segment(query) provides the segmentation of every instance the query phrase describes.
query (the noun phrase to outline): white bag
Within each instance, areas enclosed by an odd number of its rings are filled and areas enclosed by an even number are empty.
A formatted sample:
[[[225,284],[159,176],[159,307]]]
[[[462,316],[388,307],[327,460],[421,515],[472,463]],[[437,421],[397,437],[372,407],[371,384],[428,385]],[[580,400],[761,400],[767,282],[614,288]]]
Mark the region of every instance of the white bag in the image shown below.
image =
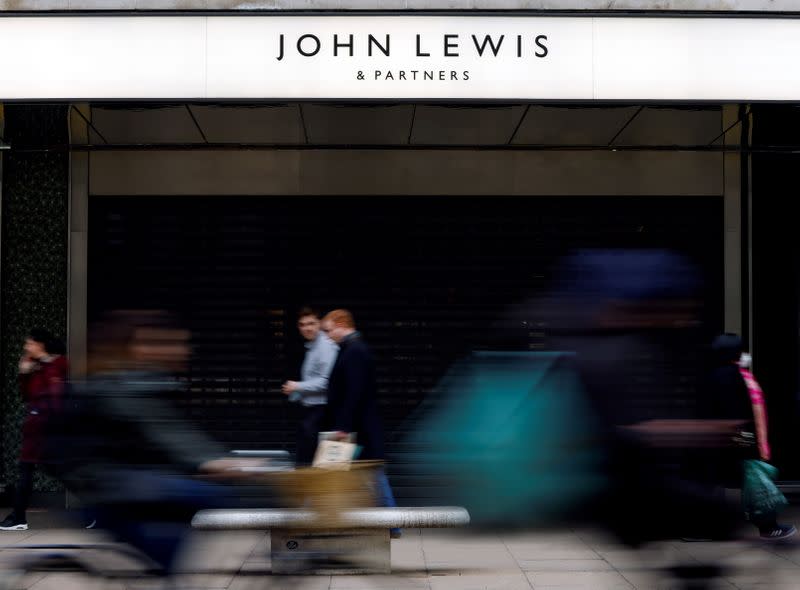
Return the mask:
[[[336,470],[349,470],[351,461],[354,459],[358,446],[350,442],[327,440],[320,440],[312,463],[312,467]]]

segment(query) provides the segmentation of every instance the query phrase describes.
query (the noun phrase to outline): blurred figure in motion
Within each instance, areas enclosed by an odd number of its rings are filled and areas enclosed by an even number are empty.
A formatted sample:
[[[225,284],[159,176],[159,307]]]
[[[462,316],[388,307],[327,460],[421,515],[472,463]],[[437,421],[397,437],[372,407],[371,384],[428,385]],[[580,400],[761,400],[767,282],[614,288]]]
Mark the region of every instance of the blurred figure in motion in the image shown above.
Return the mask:
[[[371,351],[356,328],[352,314],[348,310],[338,309],[327,314],[322,323],[322,330],[338,345],[340,350],[330,376],[328,388],[328,402],[324,425],[326,430],[336,432],[338,440],[346,440],[351,433],[356,433],[357,443],[362,449],[358,458],[365,460],[384,460],[383,428],[377,405],[377,391],[374,362]],[[376,474],[377,497],[381,506],[395,507],[396,503],[384,469],[380,467]],[[390,532],[393,539],[399,537],[402,531],[393,528]]]
[[[508,325],[542,325],[550,352],[480,351],[454,365],[436,389],[440,397],[410,436],[411,449],[441,479],[444,499],[469,509],[473,523],[501,529],[568,524],[572,522],[597,524],[631,547],[685,536],[714,539],[732,538],[739,512],[718,495],[713,483],[683,476],[680,463],[683,453],[709,438],[696,414],[701,351],[705,348],[702,281],[699,272],[682,256],[663,250],[581,250],[560,260],[550,289],[537,299],[514,308]],[[713,578],[717,568],[707,565],[675,571],[699,589],[702,578]]]
[[[649,542],[684,537],[722,540],[734,538],[738,512],[719,495],[713,481],[687,477],[680,469],[681,455],[708,436],[705,422],[697,421],[700,367],[697,362],[703,347],[702,281],[699,272],[688,260],[674,252],[659,250],[603,250],[579,252],[563,261],[556,290],[559,301],[553,320],[557,347],[577,352],[579,371],[595,416],[599,419],[601,445],[606,450],[610,490],[595,509],[604,526],[633,548]],[[718,569],[713,563],[675,568],[675,573],[693,589],[713,581]]]
[[[712,350],[714,366],[711,373],[708,391],[713,409],[720,417],[742,421],[735,438],[738,449],[735,468],[727,470],[728,474],[735,473],[740,482],[744,473],[743,493],[746,498],[762,491],[748,488],[753,482],[747,471],[752,468],[759,469],[757,461],[770,462],[771,450],[769,445],[767,412],[763,393],[749,368],[751,358],[744,353],[741,339],[737,334],[725,333],[716,337],[712,345]],[[783,540],[797,533],[795,526],[777,523],[777,508],[786,502],[775,486],[768,479],[762,482],[768,488],[762,492],[772,499],[766,506],[746,506],[747,517],[758,528],[761,538],[769,540]]]
[[[301,368],[301,381],[287,381],[282,387],[282,392],[289,397],[289,401],[299,403],[303,411],[298,425],[296,444],[296,466],[307,466],[311,464],[316,450],[318,435],[325,413],[325,406],[327,399],[328,380],[338,352],[336,344],[325,334],[321,332],[320,313],[309,307],[303,307],[298,313],[298,328],[301,335],[306,341],[305,346],[307,350]]]
[[[704,506],[716,514],[717,499],[706,495],[708,489],[683,479],[671,468],[675,458],[648,444],[646,428],[633,430],[625,428],[656,420],[697,418],[698,360],[702,348],[701,281],[698,271],[682,256],[663,250],[592,250],[579,252],[565,260],[561,267],[556,293],[559,298],[558,310],[553,319],[554,338],[558,348],[576,351],[579,371],[608,452],[612,487],[616,487],[610,520],[623,538],[633,543],[673,536],[683,527],[722,527],[705,533],[715,538],[726,533],[725,519],[714,523],[690,515]],[[642,522],[642,515],[649,506],[660,506],[662,516]]]
[[[170,571],[193,514],[201,508],[218,506],[222,495],[220,487],[201,478],[232,477],[254,462],[243,459],[219,459],[225,452],[198,429],[181,418],[165,396],[179,384],[175,376],[183,369],[189,353],[189,332],[174,327],[166,313],[154,311],[117,311],[109,314],[93,326],[90,335],[88,373],[84,381],[75,383],[74,401],[61,427],[62,453],[59,470],[66,486],[91,507],[98,525],[144,553],[165,573]]]
[[[24,351],[19,363],[19,384],[25,406],[25,416],[22,427],[22,445],[19,460],[19,473],[16,485],[13,511],[0,524],[0,530],[7,531],[28,530],[26,513],[32,493],[34,467],[45,459],[48,431],[54,416],[60,412],[68,377],[68,367],[63,344],[46,331],[41,329],[33,329],[25,340]]]

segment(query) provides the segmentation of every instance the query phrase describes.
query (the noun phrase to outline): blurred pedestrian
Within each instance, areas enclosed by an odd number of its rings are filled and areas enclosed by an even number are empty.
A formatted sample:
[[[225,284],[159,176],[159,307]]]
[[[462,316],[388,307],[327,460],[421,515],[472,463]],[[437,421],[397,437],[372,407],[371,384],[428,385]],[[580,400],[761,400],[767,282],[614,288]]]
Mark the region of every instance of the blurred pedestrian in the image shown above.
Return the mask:
[[[695,363],[703,346],[702,277],[696,267],[681,254],[667,250],[599,250],[581,250],[563,260],[558,270],[552,317],[554,342],[560,349],[575,351],[578,369],[599,430],[597,445],[604,450],[609,488],[597,504],[589,506],[591,515],[626,544],[634,548],[652,542],[683,537],[722,540],[734,538],[737,511],[718,496],[712,483],[684,477],[676,463],[676,447],[654,444],[652,427],[661,421],[674,422],[695,417],[691,402],[697,393],[686,386],[702,375]],[[669,568],[686,588],[711,588],[723,569],[719,563],[695,561]],[[672,434],[691,448],[693,441],[678,429]]]
[[[251,460],[223,458],[225,451],[197,427],[186,420],[166,397],[180,385],[178,375],[185,366],[189,352],[189,333],[173,326],[168,314],[155,311],[118,311],[108,315],[91,328],[88,373],[84,382],[75,384],[76,413],[70,422],[76,426],[64,435],[62,477],[69,489],[90,507],[99,527],[140,550],[154,561],[163,573],[171,571],[181,543],[190,530],[190,519],[198,509],[221,506],[223,489],[199,477],[233,477],[243,475],[243,468],[259,463]]]
[[[772,498],[766,506],[746,505],[749,520],[757,527],[762,538],[770,540],[781,540],[795,535],[797,531],[793,525],[777,523],[777,507],[785,501],[770,477],[757,477],[761,471],[774,474],[776,472],[761,464],[771,461],[771,450],[769,445],[767,411],[763,392],[749,368],[749,355],[744,353],[741,339],[737,334],[725,333],[716,337],[712,345],[714,365],[709,383],[709,391],[712,401],[720,417],[741,420],[742,424],[735,438],[738,450],[739,474],[744,475],[743,494],[745,499],[757,494],[762,498]]]
[[[321,331],[321,317],[317,311],[309,307],[302,307],[298,313],[298,330],[305,341],[306,352],[301,368],[301,381],[287,381],[282,387],[282,392],[289,397],[289,401],[298,403],[302,409],[302,414],[298,425],[296,441],[296,465],[306,466],[311,464],[316,450],[320,429],[325,413],[329,377],[337,356],[338,348],[332,340]]]
[[[384,436],[382,422],[378,411],[374,360],[371,351],[356,328],[353,316],[348,310],[338,309],[329,313],[323,318],[322,329],[339,347],[339,353],[331,373],[328,386],[328,403],[324,423],[326,430],[336,432],[336,438],[346,441],[351,433],[356,433],[356,443],[362,448],[359,459],[384,460]],[[380,466],[376,475],[377,495],[380,506],[395,507],[396,503],[384,469]],[[393,539],[399,537],[402,532],[398,529],[391,529],[390,533]]]
[[[44,329],[32,329],[25,341],[24,351],[18,365],[20,389],[25,406],[25,415],[22,427],[22,444],[19,459],[19,473],[16,485],[13,511],[0,524],[0,531],[20,531],[29,529],[26,516],[32,493],[34,468],[42,461],[47,441],[48,427],[54,416],[60,411],[68,377],[68,365],[63,345]]]

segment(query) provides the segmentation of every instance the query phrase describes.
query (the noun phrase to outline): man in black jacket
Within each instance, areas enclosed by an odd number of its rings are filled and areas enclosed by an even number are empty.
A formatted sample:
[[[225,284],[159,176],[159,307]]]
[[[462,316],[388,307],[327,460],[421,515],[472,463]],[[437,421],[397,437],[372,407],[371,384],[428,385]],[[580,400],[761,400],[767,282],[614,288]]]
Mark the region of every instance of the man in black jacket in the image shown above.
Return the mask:
[[[360,459],[380,460],[384,458],[383,428],[377,406],[376,397],[377,391],[373,356],[357,329],[352,315],[348,310],[338,309],[327,314],[322,323],[322,330],[341,348],[329,378],[328,387],[328,403],[324,423],[328,430],[336,432],[336,439],[345,440],[350,433],[356,433],[356,441],[362,448]],[[383,468],[379,468],[376,481],[378,500],[381,506],[394,507],[396,503]],[[400,536],[400,529],[391,529],[391,535],[394,539]]]

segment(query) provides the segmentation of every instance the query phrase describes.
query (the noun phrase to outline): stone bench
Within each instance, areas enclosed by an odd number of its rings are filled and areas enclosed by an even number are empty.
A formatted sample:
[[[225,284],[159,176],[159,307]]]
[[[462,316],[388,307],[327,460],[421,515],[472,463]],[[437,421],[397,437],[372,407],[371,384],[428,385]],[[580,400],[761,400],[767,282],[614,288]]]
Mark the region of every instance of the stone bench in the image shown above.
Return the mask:
[[[300,509],[242,509],[202,510],[193,517],[192,526],[199,530],[270,530],[271,536],[272,572],[276,574],[391,573],[391,548],[389,528],[451,528],[469,524],[470,518],[466,509],[459,507],[424,507],[420,508],[365,508],[345,510],[338,514],[336,528],[319,528],[318,513]]]

